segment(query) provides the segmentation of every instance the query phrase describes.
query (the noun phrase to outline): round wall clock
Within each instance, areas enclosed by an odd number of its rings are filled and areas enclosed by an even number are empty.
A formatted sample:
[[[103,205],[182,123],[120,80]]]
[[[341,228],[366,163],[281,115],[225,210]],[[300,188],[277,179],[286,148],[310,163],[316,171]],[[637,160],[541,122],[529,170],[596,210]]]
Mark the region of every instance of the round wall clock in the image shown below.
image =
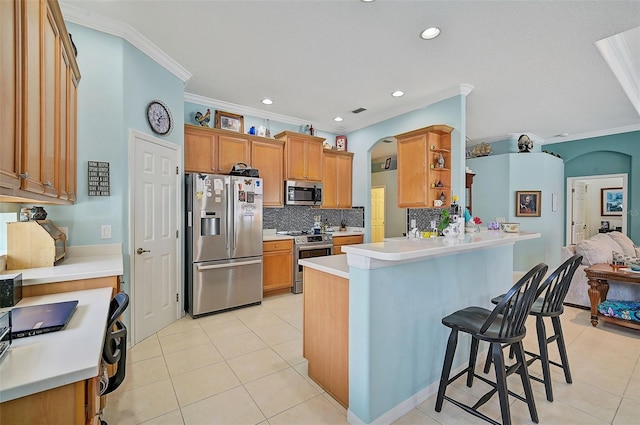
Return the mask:
[[[173,122],[170,110],[162,101],[154,100],[147,105],[147,119],[152,131],[160,135],[168,135],[172,130]]]

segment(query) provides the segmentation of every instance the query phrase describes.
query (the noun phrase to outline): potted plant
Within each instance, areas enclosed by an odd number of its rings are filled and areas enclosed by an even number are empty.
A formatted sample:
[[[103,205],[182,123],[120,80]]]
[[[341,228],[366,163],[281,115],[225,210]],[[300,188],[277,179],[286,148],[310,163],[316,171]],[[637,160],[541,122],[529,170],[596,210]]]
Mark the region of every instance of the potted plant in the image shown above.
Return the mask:
[[[440,220],[437,227],[439,235],[443,235],[443,230],[449,226],[451,219],[450,214],[448,209],[444,209],[441,211],[441,215]]]

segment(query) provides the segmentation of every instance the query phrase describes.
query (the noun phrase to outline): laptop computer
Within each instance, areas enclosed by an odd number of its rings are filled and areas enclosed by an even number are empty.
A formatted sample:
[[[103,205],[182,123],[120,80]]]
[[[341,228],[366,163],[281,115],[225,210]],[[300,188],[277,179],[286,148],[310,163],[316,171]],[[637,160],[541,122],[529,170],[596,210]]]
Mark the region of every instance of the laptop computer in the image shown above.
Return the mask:
[[[20,338],[58,331],[62,329],[67,325],[73,314],[78,303],[78,300],[69,301],[54,303],[13,308],[11,311],[11,335],[12,339]]]

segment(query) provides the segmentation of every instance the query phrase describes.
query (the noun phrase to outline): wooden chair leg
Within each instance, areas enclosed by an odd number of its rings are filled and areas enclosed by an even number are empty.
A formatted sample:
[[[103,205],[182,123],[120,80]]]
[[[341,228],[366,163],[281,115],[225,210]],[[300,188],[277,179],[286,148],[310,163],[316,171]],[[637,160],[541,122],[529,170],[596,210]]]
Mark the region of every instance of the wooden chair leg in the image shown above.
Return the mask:
[[[476,361],[478,349],[479,341],[477,338],[472,337],[470,355],[469,362],[466,385],[469,387],[472,387],[475,370]]]
[[[547,401],[553,402],[553,396],[548,349],[545,324],[544,325],[543,317],[537,315],[536,320],[536,325],[539,353]]]
[[[435,408],[437,412],[441,411],[448,382],[455,352],[457,345],[457,340],[458,332],[456,329],[452,329],[448,340],[443,366],[438,392]]]
[[[490,349],[492,356],[496,378],[496,387],[499,397],[500,407],[503,425],[511,425],[510,410],[507,389],[507,379],[504,360],[502,347],[500,343],[491,343]]]
[[[569,364],[563,333],[560,320],[560,317],[552,317],[552,322],[554,329],[554,331],[557,336],[557,344],[565,377],[566,383],[572,383],[572,379]]]
[[[520,341],[511,345],[514,349],[516,359],[520,364],[518,372],[521,377],[522,384],[530,413],[531,419],[534,423],[539,423],[539,421],[536,408],[529,375],[522,341]]]

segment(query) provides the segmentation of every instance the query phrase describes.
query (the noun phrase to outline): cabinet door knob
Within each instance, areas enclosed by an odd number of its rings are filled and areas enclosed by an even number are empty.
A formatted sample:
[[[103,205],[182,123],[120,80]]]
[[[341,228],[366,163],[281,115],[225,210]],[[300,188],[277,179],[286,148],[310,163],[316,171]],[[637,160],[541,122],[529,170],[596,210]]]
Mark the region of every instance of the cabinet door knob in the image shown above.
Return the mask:
[[[51,187],[54,185],[49,181],[48,181],[43,184],[43,185],[47,187]]]
[[[24,179],[28,179],[29,177],[29,173],[27,172],[23,173],[22,173],[18,175],[19,178]]]

